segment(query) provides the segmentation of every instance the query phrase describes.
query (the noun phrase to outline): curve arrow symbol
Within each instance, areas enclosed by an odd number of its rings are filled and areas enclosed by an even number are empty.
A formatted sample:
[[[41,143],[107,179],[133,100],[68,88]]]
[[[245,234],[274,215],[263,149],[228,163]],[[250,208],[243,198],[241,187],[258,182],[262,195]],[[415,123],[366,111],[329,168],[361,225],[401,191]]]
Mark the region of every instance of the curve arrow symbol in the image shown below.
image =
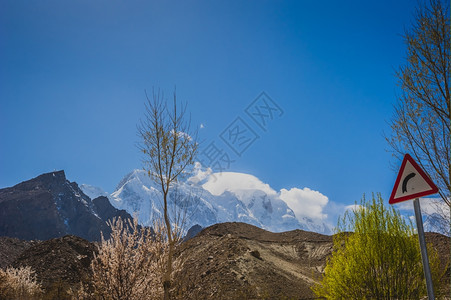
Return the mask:
[[[408,192],[407,191],[407,184],[410,179],[414,177],[415,177],[416,174],[412,172],[413,173],[411,173],[404,178],[402,185],[402,193]]]

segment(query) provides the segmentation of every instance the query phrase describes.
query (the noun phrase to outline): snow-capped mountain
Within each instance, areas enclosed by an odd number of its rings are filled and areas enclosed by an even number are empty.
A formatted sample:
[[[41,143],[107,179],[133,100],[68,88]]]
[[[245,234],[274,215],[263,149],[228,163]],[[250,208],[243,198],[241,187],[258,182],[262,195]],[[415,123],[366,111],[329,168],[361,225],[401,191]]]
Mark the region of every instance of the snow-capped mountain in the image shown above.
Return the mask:
[[[449,215],[446,217],[436,212],[431,214],[426,214],[424,218],[424,230],[427,232],[436,232],[445,235],[450,235],[450,224]]]
[[[180,211],[186,211],[186,229],[196,224],[206,227],[216,223],[229,222],[245,222],[273,232],[279,232],[300,229],[328,234],[331,233],[330,227],[323,223],[319,223],[307,218],[302,218],[302,222],[296,218],[295,214],[284,201],[280,199],[278,194],[271,189],[251,188],[243,188],[237,187],[232,190],[215,191],[210,188],[205,176],[200,178],[195,176],[187,180],[176,184],[170,197],[170,207],[176,207]],[[150,225],[153,218],[162,214],[162,196],[157,187],[144,170],[135,170],[122,178],[115,191],[108,196],[112,205],[119,209],[123,209],[133,215],[137,216],[141,225]],[[100,189],[88,185],[81,185],[82,190],[92,198],[107,194]]]
[[[101,189],[101,188],[85,184],[82,184],[79,186],[85,195],[87,195],[90,199],[94,199],[101,196],[108,197],[109,197],[109,194]]]
[[[420,198],[422,216],[423,218],[423,226],[425,232],[434,232],[442,234],[450,237],[451,232],[450,209],[448,205],[440,198]],[[415,214],[413,208],[412,200],[398,203],[401,213],[405,218],[409,218],[412,222],[415,229],[416,227]]]

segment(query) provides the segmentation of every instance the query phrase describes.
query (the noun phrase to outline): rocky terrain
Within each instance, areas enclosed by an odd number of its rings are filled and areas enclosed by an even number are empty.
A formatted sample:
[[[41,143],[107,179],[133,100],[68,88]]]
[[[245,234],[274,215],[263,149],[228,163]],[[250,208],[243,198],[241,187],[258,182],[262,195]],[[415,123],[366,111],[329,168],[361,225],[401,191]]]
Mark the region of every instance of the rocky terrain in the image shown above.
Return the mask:
[[[184,295],[183,299],[313,299],[314,295],[309,288],[320,278],[328,256],[332,250],[332,236],[299,230],[280,233],[273,233],[245,223],[221,223],[204,229],[194,237],[184,242],[178,250],[177,255],[182,256],[185,262],[182,271],[175,276],[176,288],[179,293]],[[77,285],[80,281],[89,282],[91,272],[89,265],[95,250],[95,244],[74,236],[67,236],[46,241],[23,241],[0,236],[0,266],[10,265],[14,266],[29,265],[36,271],[38,279],[46,289],[47,293],[46,299],[65,299],[64,290]],[[443,266],[448,266],[444,281],[449,296],[449,275],[450,241],[448,237],[433,233],[426,233],[427,240],[439,253]]]
[[[18,184],[12,187],[0,189],[0,236],[6,236],[29,240],[45,240],[71,234],[93,241],[99,241],[102,231],[107,237],[110,232],[106,222],[110,219],[119,216],[123,218],[132,218],[126,211],[115,209],[105,197],[99,197],[93,200],[84,194],[75,182],[67,181],[64,171],[56,171],[44,174],[32,179]]]
[[[0,236],[0,268],[5,268],[13,263],[15,259],[29,248],[34,245],[40,243],[40,241],[30,241],[22,240],[15,238]]]
[[[46,290],[46,298],[61,299],[66,296],[66,290],[71,287],[75,287],[81,282],[89,282],[92,274],[90,264],[97,249],[95,244],[76,236],[67,235],[63,237],[49,240],[37,243],[25,249],[10,265],[14,267],[27,266],[31,266],[36,273],[38,281],[42,283],[42,287]]]
[[[214,225],[204,230],[195,237],[182,245],[180,253],[185,259],[184,269],[178,276],[181,290],[191,299],[279,299],[283,297],[287,299],[309,299],[315,297],[310,288],[319,278],[327,257],[332,251],[332,237],[311,232],[299,230],[280,233],[273,233],[245,223],[223,223]]]

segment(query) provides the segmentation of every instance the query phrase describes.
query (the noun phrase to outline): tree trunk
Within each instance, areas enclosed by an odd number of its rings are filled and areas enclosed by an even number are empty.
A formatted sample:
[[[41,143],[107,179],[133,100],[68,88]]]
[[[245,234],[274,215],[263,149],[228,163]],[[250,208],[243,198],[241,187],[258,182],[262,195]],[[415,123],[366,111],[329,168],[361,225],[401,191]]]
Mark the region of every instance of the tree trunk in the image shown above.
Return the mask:
[[[169,246],[168,256],[166,270],[163,280],[164,296],[164,300],[169,300],[170,298],[171,277],[172,271],[173,246],[172,231],[172,230],[168,214],[167,195],[165,192],[164,197],[164,218],[167,231],[168,242]]]

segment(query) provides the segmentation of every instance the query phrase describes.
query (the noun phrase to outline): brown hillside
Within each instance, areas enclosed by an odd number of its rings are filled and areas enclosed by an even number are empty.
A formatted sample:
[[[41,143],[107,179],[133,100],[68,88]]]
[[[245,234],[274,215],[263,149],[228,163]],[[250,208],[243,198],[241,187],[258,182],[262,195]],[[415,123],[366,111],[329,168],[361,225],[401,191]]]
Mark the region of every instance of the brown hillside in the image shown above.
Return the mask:
[[[11,265],[15,267],[26,266],[31,266],[36,273],[38,281],[42,283],[44,289],[49,293],[61,293],[65,295],[61,290],[65,290],[70,287],[76,286],[80,282],[88,282],[92,275],[90,264],[94,256],[94,252],[96,248],[94,244],[80,237],[67,235],[63,237],[49,240],[38,243],[26,249],[15,260]],[[52,299],[61,299],[64,297],[60,296]]]
[[[245,223],[224,223],[211,226],[204,230],[198,235],[181,246],[180,253],[186,258],[184,270],[179,274],[176,281],[180,283],[179,287],[188,299],[312,299],[314,296],[309,287],[317,281],[324,267],[326,258],[332,251],[332,237],[310,232],[298,230],[282,233],[272,233]]]
[[[33,245],[39,244],[39,241],[28,241],[22,240],[15,238],[0,236],[0,268],[5,268],[9,265],[22,253],[27,249]]]
[[[442,285],[442,290],[441,294],[447,296],[451,298],[451,275],[450,256],[451,252],[450,243],[450,237],[445,236],[438,233],[428,232],[425,234],[426,242],[432,245],[438,253],[441,263],[441,267],[446,268],[446,271],[441,283]]]

